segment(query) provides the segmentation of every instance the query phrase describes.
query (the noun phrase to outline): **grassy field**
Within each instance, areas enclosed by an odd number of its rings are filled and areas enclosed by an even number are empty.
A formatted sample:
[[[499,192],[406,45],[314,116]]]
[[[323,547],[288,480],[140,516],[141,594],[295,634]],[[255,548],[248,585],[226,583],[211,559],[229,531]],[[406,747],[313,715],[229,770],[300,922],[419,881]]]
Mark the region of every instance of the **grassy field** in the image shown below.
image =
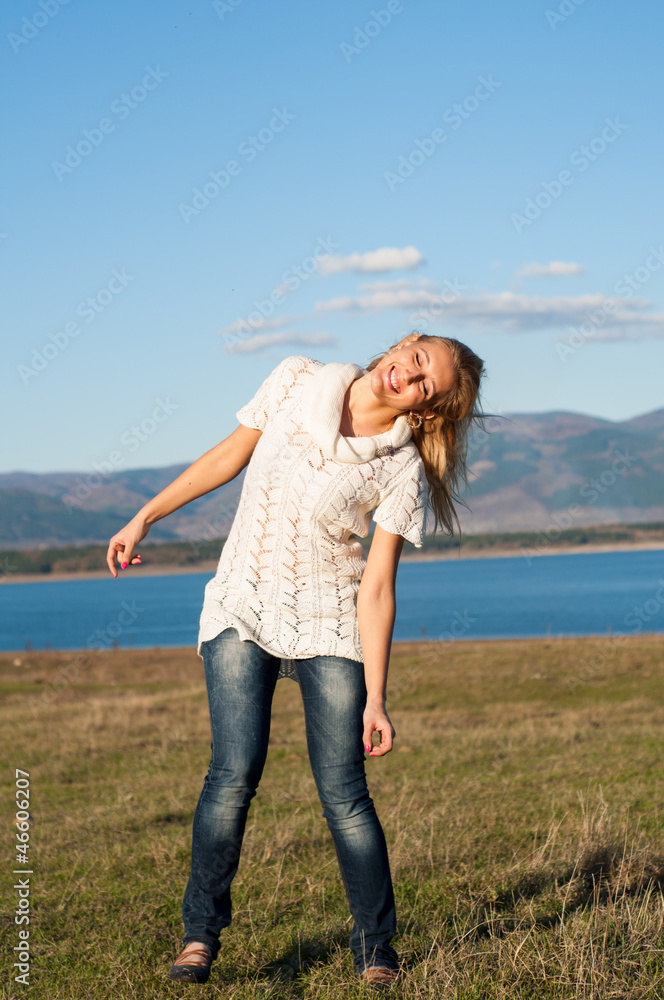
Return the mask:
[[[404,968],[403,983],[389,994],[412,998],[661,998],[664,994],[664,857],[663,806],[664,640],[642,634],[619,642],[610,638],[394,644],[390,675],[390,714],[398,734],[393,754],[367,763],[371,791],[388,840],[399,913],[398,951]],[[4,972],[0,996],[59,1000],[200,996],[239,998],[339,998],[371,995],[353,977],[348,940],[350,920],[329,832],[321,813],[306,754],[299,687],[288,678],[277,685],[269,756],[259,792],[251,807],[243,853],[234,887],[234,923],[223,932],[220,955],[207,986],[172,984],[166,976],[183,934],[179,907],[188,872],[191,818],[208,764],[209,729],[201,660],[191,648],[83,653],[39,652],[1,655],[6,867],[13,870],[15,767],[30,772],[31,986],[13,982],[16,895],[8,874],[2,923]]]

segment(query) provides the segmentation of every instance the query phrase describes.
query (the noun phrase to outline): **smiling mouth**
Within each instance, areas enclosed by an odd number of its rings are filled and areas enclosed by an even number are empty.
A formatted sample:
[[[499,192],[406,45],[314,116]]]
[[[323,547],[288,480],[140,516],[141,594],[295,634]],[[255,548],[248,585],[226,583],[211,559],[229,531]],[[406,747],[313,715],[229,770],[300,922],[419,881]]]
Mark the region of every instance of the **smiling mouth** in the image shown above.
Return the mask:
[[[388,376],[388,381],[392,388],[396,393],[400,393],[400,384],[398,376],[396,371],[396,367],[393,366]]]

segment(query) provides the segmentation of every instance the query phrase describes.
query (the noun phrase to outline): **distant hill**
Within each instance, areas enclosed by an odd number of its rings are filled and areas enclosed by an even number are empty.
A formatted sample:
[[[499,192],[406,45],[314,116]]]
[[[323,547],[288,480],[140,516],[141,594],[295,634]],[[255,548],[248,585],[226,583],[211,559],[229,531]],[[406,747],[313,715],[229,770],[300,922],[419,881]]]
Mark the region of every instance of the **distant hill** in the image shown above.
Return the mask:
[[[106,542],[151,499],[189,466],[183,465],[118,472],[105,477],[93,472],[36,474],[19,472],[0,475],[0,548],[22,548]],[[153,526],[149,536],[153,541],[184,540],[206,540],[226,536],[233,519],[244,479],[244,471],[235,480],[187,505]]]
[[[514,414],[488,421],[489,435],[475,431],[469,450],[470,488],[466,495],[472,514],[464,512],[460,519],[467,532],[515,530],[545,530],[559,523],[566,527],[599,524],[661,521],[664,516],[664,408],[627,421],[614,422],[563,411],[538,414]]]
[[[591,525],[664,521],[664,408],[626,421],[615,422],[564,411],[535,414],[511,414],[488,420],[486,433],[475,427],[469,443],[469,489],[464,495],[472,510],[458,509],[463,530],[468,533],[527,530],[543,531]],[[12,549],[107,542],[143,505],[186,469],[186,464],[153,469],[134,469],[105,476],[92,472],[38,474],[22,472],[0,474],[0,548]],[[244,479],[243,473],[235,480],[156,523],[149,536],[153,541],[204,540],[226,536],[232,521]]]

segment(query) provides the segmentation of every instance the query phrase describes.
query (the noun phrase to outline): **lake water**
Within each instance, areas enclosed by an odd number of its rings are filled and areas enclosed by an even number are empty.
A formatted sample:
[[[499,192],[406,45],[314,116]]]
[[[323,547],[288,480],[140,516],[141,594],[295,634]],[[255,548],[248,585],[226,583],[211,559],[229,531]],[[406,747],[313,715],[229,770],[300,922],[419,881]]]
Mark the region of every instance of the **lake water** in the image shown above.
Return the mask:
[[[664,632],[664,554],[661,550],[534,557],[490,558],[401,563],[398,571],[395,640],[598,635],[611,632]],[[80,649],[109,645],[113,636],[121,647],[195,646],[204,588],[212,573],[141,577],[137,574],[118,578],[0,585],[0,650],[24,650],[27,643],[35,649]]]

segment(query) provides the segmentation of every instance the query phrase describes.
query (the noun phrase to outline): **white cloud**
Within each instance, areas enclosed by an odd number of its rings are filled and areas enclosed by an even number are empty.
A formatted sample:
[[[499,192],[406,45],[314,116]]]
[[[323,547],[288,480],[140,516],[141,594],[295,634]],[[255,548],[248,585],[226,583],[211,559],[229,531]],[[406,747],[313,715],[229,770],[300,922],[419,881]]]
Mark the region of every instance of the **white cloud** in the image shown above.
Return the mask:
[[[528,263],[517,273],[516,277],[562,276],[574,275],[584,273],[585,269],[582,265],[574,262],[552,261],[545,265],[535,262]]]
[[[315,303],[319,311],[377,311],[393,309],[419,310],[431,320],[437,320],[443,325],[470,328],[486,333],[516,333],[581,324],[588,321],[594,313],[600,313],[602,331],[593,336],[595,340],[641,339],[647,337],[664,337],[664,314],[648,314],[644,312],[651,304],[648,300],[637,298],[626,300],[616,296],[613,300],[599,293],[574,296],[529,296],[508,291],[472,296],[446,293],[442,295],[413,287],[377,290],[364,295],[340,297]],[[616,308],[607,312],[604,305],[612,301]]]
[[[386,247],[362,253],[356,252],[345,257],[333,255],[322,258],[319,264],[319,274],[326,275],[348,271],[355,272],[377,272],[413,268],[424,262],[424,256],[415,246],[408,246],[404,248]]]
[[[658,314],[642,314],[630,316],[619,316],[615,319],[607,321],[587,336],[594,341],[630,341],[650,339],[664,339],[664,313]],[[558,339],[569,340],[568,335]]]
[[[393,308],[411,308],[421,305],[426,305],[441,297],[432,292],[410,286],[406,288],[386,288],[374,291],[366,295],[352,296],[343,296],[328,300],[316,302],[315,308],[324,311],[344,309],[353,310],[377,310]]]
[[[255,335],[246,340],[241,340],[234,344],[230,344],[225,347],[226,353],[243,354],[255,352],[283,344],[322,345],[336,346],[338,342],[337,338],[326,333],[299,334],[283,332],[285,333]]]
[[[221,334],[228,333],[245,332],[248,327],[253,330],[274,329],[285,325],[294,318],[290,316],[270,319],[265,318],[253,321],[246,320],[240,317],[228,326],[220,328],[219,333]]]
[[[363,282],[359,283],[357,287],[361,290],[372,291],[381,291],[394,289],[418,287],[425,288],[437,288],[436,282],[429,278],[421,277],[416,280],[409,278],[396,279],[392,281],[387,280],[383,281]]]

